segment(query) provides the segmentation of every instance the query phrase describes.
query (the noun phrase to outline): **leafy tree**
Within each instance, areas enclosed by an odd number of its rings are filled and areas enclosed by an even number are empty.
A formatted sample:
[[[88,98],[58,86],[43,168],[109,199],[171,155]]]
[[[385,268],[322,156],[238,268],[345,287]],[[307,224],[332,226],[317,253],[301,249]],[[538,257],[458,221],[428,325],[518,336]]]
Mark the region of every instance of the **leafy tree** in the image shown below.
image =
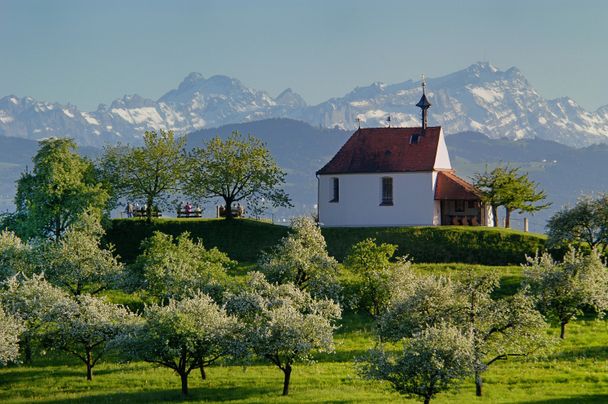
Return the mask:
[[[371,350],[367,357],[367,361],[362,364],[360,371],[366,378],[388,381],[398,393],[419,397],[427,404],[439,393],[449,390],[473,372],[471,366],[473,355],[472,341],[454,326],[443,324],[436,326],[432,326],[417,333],[411,338],[404,340],[404,347],[402,353],[395,358],[381,349]]]
[[[580,244],[585,243],[592,249],[596,248],[603,251],[608,244],[608,195],[604,194],[594,199],[590,196],[584,196],[579,199],[574,207],[565,207],[553,215],[547,223],[547,232],[549,245],[556,246],[561,246],[571,244]]]
[[[240,342],[242,338],[238,318],[229,315],[208,296],[203,294],[198,294],[192,297],[181,300],[170,300],[166,306],[161,306],[154,304],[145,308],[144,315],[145,322],[126,343],[133,357],[169,368],[175,371],[181,377],[181,392],[185,397],[188,393],[188,377],[192,370],[201,369],[201,377],[206,378],[204,368],[210,365],[222,357],[233,354],[237,355],[242,346]]]
[[[238,315],[246,323],[245,334],[246,342],[258,356],[269,361],[284,372],[283,395],[288,395],[292,367],[297,362],[310,360],[312,352],[334,352],[333,334],[335,323],[341,316],[341,308],[331,300],[315,299],[308,293],[299,289],[294,284],[269,284],[261,273],[253,273],[245,290],[228,298],[227,307],[229,311]]]
[[[601,317],[608,308],[608,271],[596,250],[587,255],[572,249],[565,256],[562,263],[554,261],[549,254],[545,253],[543,255],[528,259],[528,264],[524,273],[524,284],[530,287],[530,292],[536,300],[541,311],[550,318],[559,322],[561,329],[560,338],[564,339],[566,325],[578,315],[582,314],[585,307],[595,310]]]
[[[8,279],[5,283],[5,287],[0,293],[0,300],[6,312],[20,320],[24,327],[22,337],[22,348],[24,352],[25,362],[30,363],[32,359],[32,344],[39,339],[41,328],[51,319],[52,309],[58,302],[64,301],[68,298],[64,291],[52,285],[46,281],[42,275],[33,275],[29,277],[19,274]]]
[[[144,146],[132,147],[121,145],[106,148],[100,167],[106,181],[112,185],[113,191],[117,196],[144,200],[147,208],[146,212],[147,220],[151,221],[154,207],[158,205],[166,205],[170,193],[179,191],[179,184],[185,169],[183,151],[185,139],[177,139],[171,131],[166,132],[161,129],[160,133],[153,131],[146,131],[143,138]]]
[[[18,273],[32,274],[35,267],[35,260],[33,259],[31,246],[27,243],[22,241],[13,231],[3,230],[0,234],[0,281],[3,281]]]
[[[264,144],[258,139],[252,136],[244,138],[236,130],[226,141],[218,137],[212,139],[202,148],[194,148],[188,158],[189,174],[184,180],[186,193],[196,198],[223,198],[226,212],[226,219],[232,218],[232,204],[241,201],[253,201],[262,198],[276,207],[282,206],[287,207],[291,206],[290,200],[287,194],[279,187],[284,184],[286,174],[277,164]]]
[[[105,208],[109,198],[108,192],[99,180],[96,170],[91,162],[81,157],[75,152],[76,144],[70,139],[51,138],[40,142],[40,148],[33,159],[34,165],[33,171],[22,174],[21,178],[17,181],[17,191],[15,199],[15,204],[17,209],[15,223],[18,234],[26,238],[41,237],[50,237],[57,240],[61,237],[66,229],[76,221],[87,209],[100,217]]]
[[[140,285],[159,301],[163,301],[167,299],[178,299],[194,295],[199,291],[206,293],[219,302],[228,281],[227,269],[234,267],[236,263],[216,248],[206,249],[201,241],[193,241],[187,231],[174,239],[171,235],[156,232],[142,243],[143,253],[136,259],[135,268],[140,279]]]
[[[11,362],[17,361],[19,356],[19,339],[23,329],[23,325],[21,321],[5,312],[0,305],[0,365],[5,365]]]
[[[547,326],[541,314],[535,309],[533,300],[522,292],[505,298],[495,299],[492,294],[498,285],[498,277],[493,273],[477,275],[471,271],[458,282],[446,280],[440,277],[428,277],[392,303],[380,328],[388,340],[396,340],[411,337],[428,326],[438,325],[445,322],[459,328],[464,335],[471,335],[473,346],[473,366],[475,377],[477,395],[481,397],[483,382],[482,375],[493,362],[515,356],[526,356],[547,346],[550,341],[545,332]]]
[[[99,360],[113,345],[112,343],[118,340],[131,329],[130,325],[136,321],[136,316],[122,306],[111,304],[103,299],[84,294],[71,299],[63,299],[57,302],[52,306],[51,321],[45,324],[42,339],[44,345],[51,349],[63,351],[80,359],[86,366],[86,380],[92,380],[92,370]]]
[[[549,206],[549,203],[539,203],[546,199],[546,195],[544,191],[536,189],[539,185],[529,179],[527,173],[521,174],[518,168],[502,167],[498,166],[488,173],[487,168],[484,173],[478,173],[474,175],[473,180],[475,185],[482,193],[484,202],[490,204],[496,225],[498,224],[498,207],[502,205],[505,209],[505,227],[510,229],[510,216],[513,211],[526,212],[535,212],[543,209]]]
[[[352,246],[350,254],[345,261],[345,265],[358,277],[358,306],[368,312],[373,316],[379,316],[385,309],[392,295],[396,294],[398,289],[408,282],[410,277],[410,262],[402,259],[396,264],[392,264],[390,261],[398,247],[392,244],[377,244],[374,239],[368,238]]]
[[[105,233],[101,225],[95,216],[85,213],[80,221],[71,225],[60,240],[54,243],[43,243],[33,250],[41,259],[39,265],[44,271],[45,275],[50,282],[65,289],[75,296],[85,293],[96,294],[109,287],[116,284],[124,272],[123,266],[115,257],[111,248],[106,250],[101,246],[102,238]]]
[[[308,291],[313,297],[330,298],[339,301],[340,287],[337,277],[338,273],[338,265],[336,260],[328,255],[326,242],[318,226],[311,218],[300,217],[292,220],[290,232],[286,237],[282,238],[276,246],[268,253],[262,254],[258,264],[261,272],[265,274],[269,281],[281,283],[294,283],[298,288]]]

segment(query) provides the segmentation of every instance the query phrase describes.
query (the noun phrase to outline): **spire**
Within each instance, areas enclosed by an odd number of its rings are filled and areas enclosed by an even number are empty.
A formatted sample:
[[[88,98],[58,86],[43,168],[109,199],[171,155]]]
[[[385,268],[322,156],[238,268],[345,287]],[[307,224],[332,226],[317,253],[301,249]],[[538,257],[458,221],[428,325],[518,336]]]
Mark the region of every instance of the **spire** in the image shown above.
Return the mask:
[[[423,93],[422,96],[420,100],[416,105],[417,107],[421,108],[422,122],[422,133],[424,134],[425,131],[427,127],[427,110],[431,105],[431,104],[426,97],[425,92],[426,83],[425,80],[424,75],[422,75],[421,84]]]

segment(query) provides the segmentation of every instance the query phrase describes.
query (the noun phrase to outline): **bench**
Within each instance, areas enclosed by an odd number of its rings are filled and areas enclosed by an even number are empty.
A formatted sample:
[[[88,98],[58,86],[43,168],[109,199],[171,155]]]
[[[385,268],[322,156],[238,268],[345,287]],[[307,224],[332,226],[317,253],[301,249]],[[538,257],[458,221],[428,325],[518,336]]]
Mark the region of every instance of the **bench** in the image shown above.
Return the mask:
[[[230,210],[232,211],[232,216],[235,217],[242,217],[244,213],[244,208],[242,207],[234,207]],[[224,206],[218,206],[217,209],[217,217],[226,217],[226,210]]]
[[[147,217],[147,213],[146,210],[134,210],[133,213],[133,217],[139,217],[139,218],[143,217]],[[162,216],[162,212],[156,211],[152,211],[151,214],[152,217],[160,217]]]
[[[177,212],[177,217],[180,218],[201,218],[202,216],[202,209],[198,208],[193,210],[188,211],[183,209],[178,209]]]

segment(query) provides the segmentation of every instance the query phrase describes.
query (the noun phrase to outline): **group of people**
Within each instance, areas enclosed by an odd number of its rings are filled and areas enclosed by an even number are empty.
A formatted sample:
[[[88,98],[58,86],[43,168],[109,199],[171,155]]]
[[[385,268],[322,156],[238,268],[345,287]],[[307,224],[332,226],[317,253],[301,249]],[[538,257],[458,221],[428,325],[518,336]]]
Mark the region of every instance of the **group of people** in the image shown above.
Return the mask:
[[[178,217],[201,217],[202,212],[202,208],[201,208],[197,206],[193,206],[190,202],[185,202],[187,203],[182,202],[178,207],[177,211],[178,215]]]
[[[128,219],[134,216],[134,212],[146,211],[147,209],[147,204],[146,204],[142,207],[137,203],[134,204],[130,202],[129,201],[126,205],[125,211],[127,215]]]
[[[182,211],[186,213],[191,213],[193,210],[193,205],[189,202],[185,203],[182,203]]]
[[[148,208],[147,202],[140,206],[138,202],[134,203],[128,202],[125,208],[125,212],[128,218],[132,218],[138,214],[142,214],[146,212],[147,212]],[[154,212],[158,212],[158,207],[155,205],[152,206],[152,211]]]

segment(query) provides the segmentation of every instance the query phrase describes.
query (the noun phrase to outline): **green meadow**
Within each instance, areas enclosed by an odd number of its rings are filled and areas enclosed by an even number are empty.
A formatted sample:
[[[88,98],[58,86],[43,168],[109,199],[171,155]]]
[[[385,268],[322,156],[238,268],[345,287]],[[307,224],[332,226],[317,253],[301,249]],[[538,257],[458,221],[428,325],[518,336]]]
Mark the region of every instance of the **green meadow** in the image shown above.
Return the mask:
[[[199,373],[193,371],[190,376],[190,402],[245,403],[304,402],[361,403],[412,402],[391,391],[389,385],[362,380],[357,374],[354,359],[375,345],[374,324],[369,317],[355,313],[346,313],[336,334],[336,353],[319,355],[313,363],[295,365],[289,397],[281,397],[282,373],[278,368],[263,363],[233,364],[227,362],[208,368],[206,380],[202,380]],[[476,398],[473,380],[466,381],[458,391],[437,395],[435,403],[608,403],[608,322],[589,318],[578,320],[567,327],[566,339],[544,356],[511,359],[493,364],[485,374],[484,397]],[[47,402],[60,403],[181,402],[178,376],[169,370],[140,362],[123,363],[119,357],[106,358],[95,367],[93,382],[86,382],[84,365],[70,358],[54,353],[37,357],[30,366],[13,366],[0,369],[0,402],[13,403]],[[499,271],[501,275],[500,295],[513,293],[520,281],[522,268],[518,266],[495,267],[459,264],[417,264],[414,270],[424,273],[439,273],[457,276],[465,269],[471,268],[477,271]],[[119,293],[109,293],[110,297],[117,302],[137,304],[136,298]],[[239,269],[244,272],[253,266],[244,265]],[[550,332],[557,337],[558,329],[554,326]]]

